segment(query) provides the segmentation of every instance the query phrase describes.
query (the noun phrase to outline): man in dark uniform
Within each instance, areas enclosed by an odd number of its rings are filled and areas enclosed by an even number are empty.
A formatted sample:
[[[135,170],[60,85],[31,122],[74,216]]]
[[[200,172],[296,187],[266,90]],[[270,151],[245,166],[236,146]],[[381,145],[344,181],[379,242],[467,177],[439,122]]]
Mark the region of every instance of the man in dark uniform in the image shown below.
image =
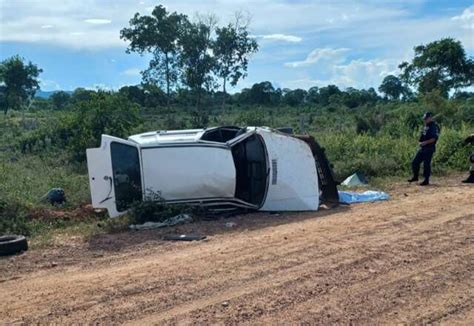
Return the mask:
[[[474,152],[470,155],[469,159],[471,164],[470,169],[470,173],[468,178],[462,181],[464,183],[474,183]],[[465,145],[470,144],[474,145],[474,134],[472,134],[465,139]]]
[[[427,112],[423,115],[424,127],[420,136],[419,141],[419,148],[412,162],[413,177],[407,181],[410,182],[414,182],[418,181],[419,172],[421,163],[423,162],[423,171],[424,181],[419,184],[423,186],[429,185],[429,180],[431,173],[431,161],[434,153],[436,149],[436,143],[439,137],[439,128],[437,124],[433,121],[433,116],[431,112]]]

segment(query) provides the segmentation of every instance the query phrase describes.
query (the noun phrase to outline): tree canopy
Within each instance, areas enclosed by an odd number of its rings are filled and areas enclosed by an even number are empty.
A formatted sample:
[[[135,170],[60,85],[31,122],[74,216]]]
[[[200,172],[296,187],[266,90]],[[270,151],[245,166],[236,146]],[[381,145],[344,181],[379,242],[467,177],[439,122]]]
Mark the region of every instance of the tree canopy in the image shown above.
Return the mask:
[[[130,42],[126,52],[151,53],[152,57],[148,69],[142,72],[143,84],[165,85],[168,102],[171,98],[172,92],[180,88],[187,88],[193,92],[198,107],[204,89],[209,92],[218,87],[216,78],[221,78],[223,82],[223,102],[225,98],[227,81],[234,87],[240,79],[245,78],[250,54],[258,51],[258,46],[255,40],[249,36],[247,24],[242,24],[241,16],[237,15],[235,23],[220,27],[216,25],[217,20],[214,15],[200,16],[198,20],[192,21],[185,15],[174,12],[170,13],[161,5],[154,8],[151,16],[143,15],[136,13],[130,21],[129,26],[121,30],[121,38]]]
[[[1,89],[2,95],[1,94],[3,108],[5,115],[9,109],[21,109],[26,104],[28,100],[32,99],[39,88],[39,83],[38,79],[39,75],[42,71],[39,67],[31,62],[25,63],[24,59],[17,55],[4,60],[0,64],[0,84],[4,84]]]
[[[155,7],[150,16],[143,16],[138,13],[136,13],[129,23],[130,27],[122,29],[120,33],[121,38],[130,42],[127,52],[133,51],[142,54],[146,52],[152,54],[153,57],[149,64],[149,68],[142,73],[145,81],[152,83],[157,83],[161,85],[165,85],[168,97],[173,86],[177,82],[178,76],[178,40],[180,36],[182,27],[187,21],[187,16],[175,13],[168,13],[164,6],[160,5]]]
[[[217,37],[212,46],[216,61],[216,73],[223,81],[223,93],[226,93],[226,85],[228,79],[231,85],[235,86],[241,78],[246,77],[248,64],[250,55],[258,50],[258,45],[256,41],[249,36],[246,25],[241,25],[239,17],[237,17],[235,23],[220,28],[216,27],[216,33]]]
[[[455,40],[451,38],[446,38],[423,45],[419,45],[414,48],[415,55],[411,62],[403,62],[399,66],[402,72],[401,79],[411,85],[417,88],[419,93],[423,94],[438,89],[446,98],[450,90],[472,85],[474,82],[474,61],[467,57],[466,53],[460,41]]]

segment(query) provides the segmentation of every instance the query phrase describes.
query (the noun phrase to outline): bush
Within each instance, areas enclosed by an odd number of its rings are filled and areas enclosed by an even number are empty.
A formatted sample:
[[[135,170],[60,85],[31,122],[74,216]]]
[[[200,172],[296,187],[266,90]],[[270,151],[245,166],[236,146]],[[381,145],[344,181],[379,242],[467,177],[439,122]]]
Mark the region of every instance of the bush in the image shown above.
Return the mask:
[[[27,224],[25,214],[18,204],[14,203],[10,203],[2,200],[0,203],[0,235],[10,234],[14,234],[25,235],[25,236],[30,235],[30,230]]]
[[[77,160],[82,161],[85,159],[85,149],[100,146],[101,134],[109,134],[118,137],[126,138],[130,135],[132,130],[137,127],[141,120],[139,114],[139,109],[138,105],[131,103],[127,98],[121,95],[101,91],[92,94],[89,100],[79,102],[76,106],[75,111],[70,128],[72,133],[69,146],[73,155]]]
[[[181,214],[188,213],[192,213],[193,209],[189,206],[185,205],[177,205],[167,204],[164,200],[159,193],[148,191],[146,201],[141,201],[135,202],[132,206],[130,210],[130,222],[136,224],[142,224],[146,222],[162,222],[171,217]]]

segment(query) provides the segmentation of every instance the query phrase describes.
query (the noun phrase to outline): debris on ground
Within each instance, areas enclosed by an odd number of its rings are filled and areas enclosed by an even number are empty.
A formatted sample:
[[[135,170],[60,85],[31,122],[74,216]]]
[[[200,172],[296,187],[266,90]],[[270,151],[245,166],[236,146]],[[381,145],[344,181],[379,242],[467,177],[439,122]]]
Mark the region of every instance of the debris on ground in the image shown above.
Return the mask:
[[[143,224],[130,225],[129,228],[133,230],[147,230],[177,225],[182,224],[189,223],[193,221],[193,218],[188,214],[180,214],[173,217],[167,219],[162,222],[147,222]]]
[[[171,234],[170,235],[166,235],[162,238],[165,240],[172,241],[198,241],[206,239],[206,236],[195,234]]]
[[[65,203],[66,201],[65,191],[61,188],[51,188],[46,194],[41,197],[41,200],[45,200],[49,202],[50,202],[51,205],[61,205]]]
[[[357,192],[339,191],[340,202],[348,204],[366,202],[370,202],[387,200],[391,197],[387,193],[380,191],[373,191],[369,190],[364,192]]]
[[[228,228],[232,228],[238,225],[234,222],[228,222],[224,224],[226,225],[225,226]]]
[[[341,184],[342,185],[350,187],[353,186],[363,186],[368,184],[367,180],[364,175],[360,172],[357,172],[353,174],[345,179]]]

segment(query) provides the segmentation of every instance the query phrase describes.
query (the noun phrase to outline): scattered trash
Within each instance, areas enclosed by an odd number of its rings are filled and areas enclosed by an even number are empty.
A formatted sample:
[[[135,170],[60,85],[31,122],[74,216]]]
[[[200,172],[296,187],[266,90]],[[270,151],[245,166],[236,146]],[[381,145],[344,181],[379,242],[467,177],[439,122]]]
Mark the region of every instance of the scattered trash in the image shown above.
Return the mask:
[[[234,222],[228,222],[224,224],[226,225],[225,226],[228,228],[232,228],[238,225]]]
[[[362,173],[358,172],[355,173],[345,179],[341,184],[345,186],[358,186],[367,185],[368,183],[365,177]]]
[[[190,215],[186,214],[180,214],[173,217],[169,218],[162,222],[147,222],[143,224],[134,225],[134,224],[130,225],[129,228],[133,230],[147,230],[171,226],[188,223],[193,221],[193,219]]]
[[[163,239],[165,240],[172,241],[198,241],[206,239],[206,236],[194,234],[182,234],[178,235],[174,234],[175,235],[165,235]]]
[[[391,197],[387,193],[380,191],[367,191],[360,193],[355,192],[339,191],[340,202],[349,204],[353,203],[370,202],[387,200]]]
[[[223,303],[222,301],[222,306],[225,307],[229,306],[229,302],[225,301]]]

